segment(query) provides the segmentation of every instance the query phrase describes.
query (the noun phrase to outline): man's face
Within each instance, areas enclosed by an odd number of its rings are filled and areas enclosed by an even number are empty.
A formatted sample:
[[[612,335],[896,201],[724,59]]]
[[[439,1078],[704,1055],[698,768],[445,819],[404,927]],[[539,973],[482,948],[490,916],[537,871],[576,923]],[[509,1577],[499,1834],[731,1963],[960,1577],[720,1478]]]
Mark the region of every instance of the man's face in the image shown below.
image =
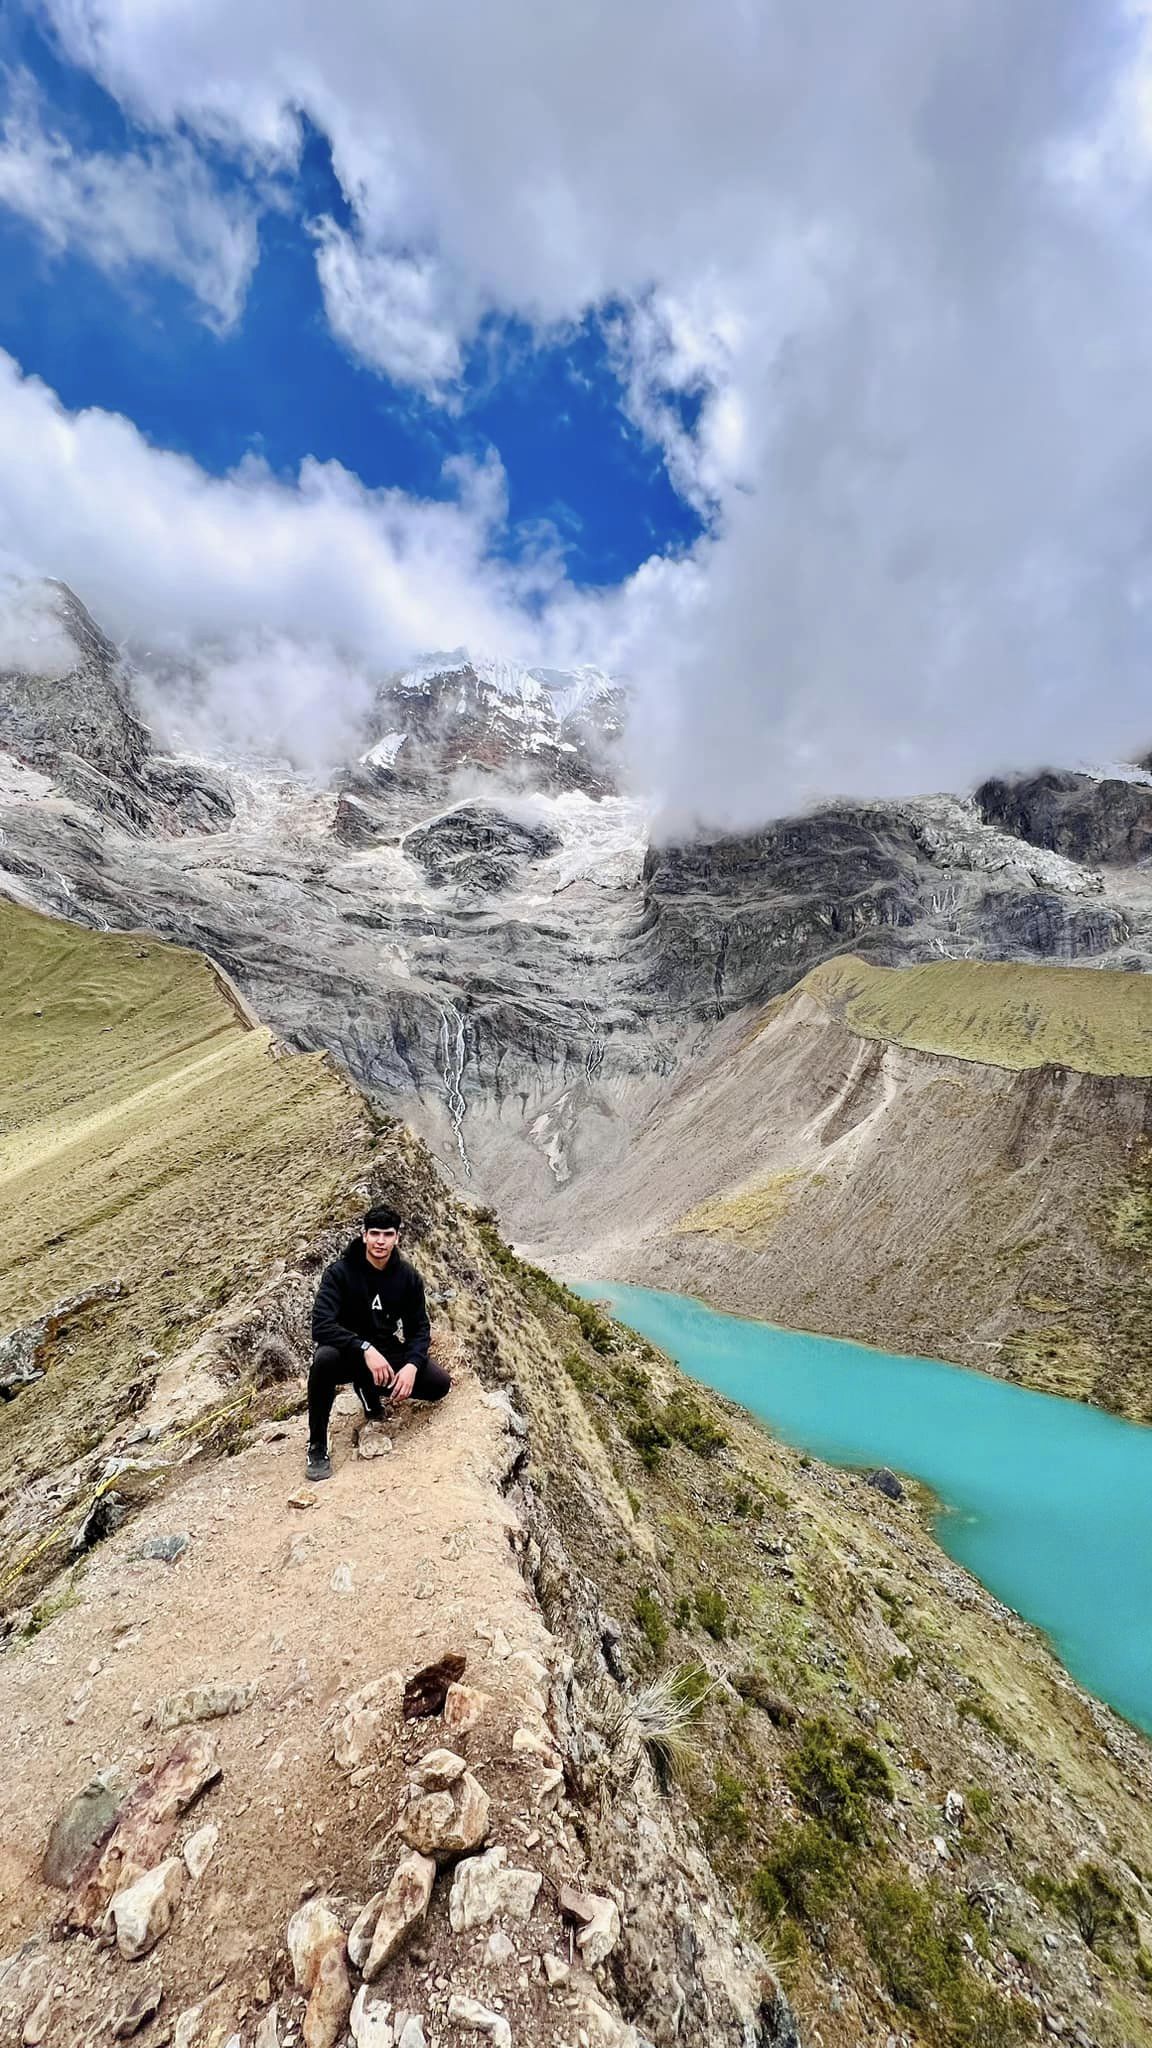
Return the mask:
[[[378,1267],[386,1264],[395,1249],[399,1236],[398,1230],[373,1227],[365,1227],[362,1233],[369,1262]]]

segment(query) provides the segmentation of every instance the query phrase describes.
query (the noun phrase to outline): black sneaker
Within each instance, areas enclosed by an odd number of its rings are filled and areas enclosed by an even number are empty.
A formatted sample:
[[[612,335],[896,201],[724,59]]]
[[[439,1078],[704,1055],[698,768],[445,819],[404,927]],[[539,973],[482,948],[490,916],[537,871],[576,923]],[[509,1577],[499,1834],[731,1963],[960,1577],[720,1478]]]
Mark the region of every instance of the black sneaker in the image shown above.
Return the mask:
[[[306,1467],[306,1478],[311,1481],[321,1481],[329,1479],[332,1475],[331,1458],[326,1448],[309,1446]]]

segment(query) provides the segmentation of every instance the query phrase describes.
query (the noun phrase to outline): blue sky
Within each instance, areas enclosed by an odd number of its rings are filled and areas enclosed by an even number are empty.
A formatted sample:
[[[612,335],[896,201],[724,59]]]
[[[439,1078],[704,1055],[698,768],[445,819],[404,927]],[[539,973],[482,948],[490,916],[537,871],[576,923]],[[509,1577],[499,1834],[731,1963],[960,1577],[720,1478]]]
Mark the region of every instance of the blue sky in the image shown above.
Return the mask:
[[[487,0],[0,0],[0,576],[61,575],[124,644],[205,665],[229,704],[251,701],[261,731],[364,703],[382,671],[460,644],[558,668],[593,661],[633,683],[639,768],[666,816],[753,823],[819,796],[964,788],[992,771],[1147,751],[1152,569],[1147,542],[1152,322],[1152,0],[805,0],[623,0],[616,7]]]
[[[452,497],[455,489],[444,459],[497,449],[506,475],[509,517],[497,544],[509,557],[547,541],[562,548],[568,579],[577,586],[617,584],[651,555],[687,547],[701,531],[701,516],[672,488],[663,453],[627,415],[604,327],[611,304],[564,326],[558,339],[542,342],[522,320],[489,316],[466,348],[450,409],[356,361],[331,333],[317,275],[315,243],[306,223],[324,213],[346,227],[350,218],[324,133],[305,121],[298,166],[277,182],[277,205],[260,218],[260,256],[237,325],[221,334],[206,324],[192,290],[160,269],[140,264],[107,276],[79,250],[52,248],[35,224],[0,201],[0,346],[49,384],[71,411],[95,406],[127,415],[154,444],[188,454],[207,471],[220,476],[253,452],[287,476],[308,456],[342,463],[369,487],[394,486],[422,497]],[[148,146],[149,138],[84,69],[69,63],[19,1],[0,21],[1,112],[15,75],[30,74],[40,89],[42,122],[81,152],[121,153]],[[214,174],[224,190],[243,182],[235,161],[210,151]],[[681,416],[690,426],[699,401],[690,393],[676,397]]]

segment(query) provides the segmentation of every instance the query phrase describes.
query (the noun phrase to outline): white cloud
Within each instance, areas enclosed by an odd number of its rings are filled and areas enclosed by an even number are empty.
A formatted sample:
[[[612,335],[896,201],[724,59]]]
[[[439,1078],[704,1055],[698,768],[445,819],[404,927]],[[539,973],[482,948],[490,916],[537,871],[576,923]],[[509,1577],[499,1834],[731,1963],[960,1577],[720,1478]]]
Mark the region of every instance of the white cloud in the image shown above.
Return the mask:
[[[188,458],[153,448],[127,419],[94,409],[70,415],[47,388],[0,351],[0,555],[72,584],[111,635],[170,674],[192,654],[198,693],[240,739],[302,761],[337,758],[374,678],[431,646],[467,642],[532,653],[537,643],[530,619],[554,588],[556,570],[546,561],[513,567],[492,558],[491,546],[506,507],[499,463],[452,464],[453,497],[444,502],[415,499],[395,490],[369,490],[339,464],[306,461],[293,481],[250,461],[225,478],[210,477]]]
[[[431,398],[448,399],[448,388],[461,375],[462,361],[458,332],[463,324],[460,305],[453,303],[449,280],[434,255],[370,248],[327,218],[314,227],[318,245],[317,266],[330,327],[355,356],[398,383],[415,386]]]
[[[33,224],[56,251],[77,251],[107,272],[116,273],[147,265],[175,277],[194,294],[209,325],[226,330],[238,317],[258,254],[256,219],[251,199],[223,195],[192,145],[176,139],[143,151],[118,154],[79,151],[45,126],[42,107],[32,82],[25,76],[13,80],[9,110],[0,128],[0,202]]]
[[[711,527],[690,560],[649,563],[622,591],[592,598],[552,585],[540,639],[632,668],[650,706],[642,758],[674,814],[754,819],[812,792],[888,790],[962,781],[1004,761],[1110,751],[1149,738],[1149,666],[1152,270],[1147,11],[1116,0],[853,1],[639,0],[612,10],[464,0],[244,0],[42,0],[68,47],[138,114],[163,129],[183,122],[273,165],[290,155],[300,109],[327,131],[356,232],[321,243],[331,317],[353,347],[443,397],[477,309],[497,308],[544,326],[614,302],[625,399]],[[522,594],[489,556],[475,516],[456,513],[468,540],[467,604],[449,577],[447,609],[483,611],[523,646]],[[253,528],[235,563],[210,577],[216,612],[242,611],[249,545],[264,589],[267,551]],[[355,583],[375,559],[352,548],[342,584],[354,617],[376,609]],[[307,632],[308,592],[283,589],[273,611],[286,630]],[[277,498],[277,534],[311,532],[310,484],[302,477],[291,521]],[[474,627],[439,625],[422,644],[478,637]],[[354,530],[381,517],[361,492]],[[683,403],[696,397],[700,422],[687,431]]]

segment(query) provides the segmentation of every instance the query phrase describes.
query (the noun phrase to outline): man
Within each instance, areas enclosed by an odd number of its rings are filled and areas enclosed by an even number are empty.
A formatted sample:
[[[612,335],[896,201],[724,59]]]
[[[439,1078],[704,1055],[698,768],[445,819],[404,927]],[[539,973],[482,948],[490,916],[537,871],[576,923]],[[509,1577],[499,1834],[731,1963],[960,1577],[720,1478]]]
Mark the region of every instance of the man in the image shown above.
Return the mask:
[[[366,1213],[361,1232],[323,1272],[311,1316],[314,1353],[309,1380],[309,1442],[306,1477],[317,1482],[332,1477],[327,1433],[337,1386],[351,1381],[369,1421],[380,1423],[386,1418],[381,1392],[394,1401],[443,1399],[451,1385],[450,1375],[428,1358],[430,1333],[422,1278],[397,1250],[402,1220],[394,1208],[377,1204]]]

